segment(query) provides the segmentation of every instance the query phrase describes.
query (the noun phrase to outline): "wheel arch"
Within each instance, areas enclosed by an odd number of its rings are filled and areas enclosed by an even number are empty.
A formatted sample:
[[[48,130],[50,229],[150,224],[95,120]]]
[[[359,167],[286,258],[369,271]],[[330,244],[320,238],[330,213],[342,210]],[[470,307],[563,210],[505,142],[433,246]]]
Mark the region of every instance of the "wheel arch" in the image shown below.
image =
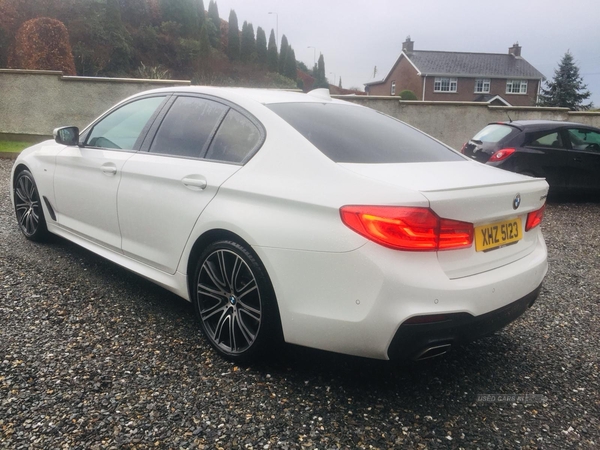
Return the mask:
[[[251,245],[243,238],[238,234],[229,230],[220,228],[217,228],[206,231],[197,238],[193,245],[186,263],[187,276],[186,276],[188,295],[191,302],[194,302],[193,293],[193,284],[195,276],[195,266],[200,256],[206,247],[215,242],[226,240],[235,242],[245,247],[262,267],[264,274],[266,277],[273,295],[275,312],[276,316],[275,332],[282,343],[284,340],[284,335],[283,331],[278,297],[273,282],[265,264]]]
[[[260,258],[249,243],[239,235],[229,230],[218,228],[205,231],[196,240],[193,245],[186,263],[187,283],[188,294],[191,301],[193,291],[192,286],[194,275],[195,266],[200,255],[207,246],[214,242],[222,240],[230,240],[245,246],[248,250],[252,252],[254,257],[265,267]],[[272,287],[272,282],[268,273],[265,268],[265,272],[267,275]]]
[[[17,177],[22,171],[27,170],[31,172],[31,171],[28,166],[21,162],[14,168],[13,172],[13,176],[11,184],[13,188],[14,189]]]

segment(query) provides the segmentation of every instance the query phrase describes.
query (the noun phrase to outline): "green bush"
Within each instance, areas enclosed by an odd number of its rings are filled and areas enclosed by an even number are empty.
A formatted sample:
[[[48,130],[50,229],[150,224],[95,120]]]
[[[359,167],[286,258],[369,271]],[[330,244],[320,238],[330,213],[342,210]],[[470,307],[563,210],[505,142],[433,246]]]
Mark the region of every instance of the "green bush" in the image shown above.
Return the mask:
[[[398,94],[401,99],[404,100],[418,100],[417,96],[410,90],[403,90]]]

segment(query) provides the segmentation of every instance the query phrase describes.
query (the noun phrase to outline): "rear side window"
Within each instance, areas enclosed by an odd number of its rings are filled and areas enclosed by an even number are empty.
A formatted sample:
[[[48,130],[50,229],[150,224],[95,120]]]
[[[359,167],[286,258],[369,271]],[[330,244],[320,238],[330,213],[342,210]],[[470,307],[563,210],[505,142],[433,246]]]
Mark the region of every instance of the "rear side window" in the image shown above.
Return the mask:
[[[556,131],[544,131],[540,132],[534,133],[531,136],[527,145],[535,147],[546,147],[559,148],[563,149],[567,147],[564,144],[560,133]]]
[[[393,163],[426,162],[464,160],[463,157],[426,135],[397,120],[369,108],[330,103],[286,103],[266,105],[273,111],[285,120],[328,157],[335,162],[342,163]]]
[[[179,97],[168,112],[163,121],[150,148],[149,152],[179,156],[200,158],[211,137],[212,137],[228,108],[220,103],[196,97]]]
[[[499,142],[504,138],[508,136],[513,130],[516,131],[516,129],[512,127],[506,125],[498,124],[490,124],[477,133],[471,140],[491,143],[495,143]]]
[[[235,110],[230,109],[218,130],[205,158],[207,159],[237,163],[242,163],[252,154],[260,142],[261,138],[259,130],[251,121]]]

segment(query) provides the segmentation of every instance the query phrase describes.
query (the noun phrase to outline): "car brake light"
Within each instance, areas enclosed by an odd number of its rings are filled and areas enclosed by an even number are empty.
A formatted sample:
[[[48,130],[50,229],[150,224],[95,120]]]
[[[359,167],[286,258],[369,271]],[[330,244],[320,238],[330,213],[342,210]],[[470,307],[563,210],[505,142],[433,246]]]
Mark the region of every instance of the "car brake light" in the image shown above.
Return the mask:
[[[506,148],[497,151],[490,157],[489,161],[492,162],[496,162],[504,160],[514,153],[517,150],[513,148]]]
[[[468,142],[467,142],[465,143],[464,143],[462,147],[460,152],[463,154],[465,153],[465,150],[468,144]]]
[[[411,251],[431,251],[455,249],[470,247],[473,241],[473,224],[438,217],[431,209],[419,207],[367,206],[351,205],[340,208],[341,218],[344,224],[357,233],[375,242],[390,248]]]
[[[546,205],[543,206],[538,210],[528,213],[527,218],[525,231],[528,231],[540,225],[543,219],[544,214]]]

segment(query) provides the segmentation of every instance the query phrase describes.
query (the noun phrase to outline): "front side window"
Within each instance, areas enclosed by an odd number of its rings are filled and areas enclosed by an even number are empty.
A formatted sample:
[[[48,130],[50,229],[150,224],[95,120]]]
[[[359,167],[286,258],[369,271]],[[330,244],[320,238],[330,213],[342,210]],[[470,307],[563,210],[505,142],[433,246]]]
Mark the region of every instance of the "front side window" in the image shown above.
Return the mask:
[[[244,163],[254,152],[262,139],[259,130],[251,121],[235,110],[230,109],[218,130],[210,146],[206,155],[206,159],[236,163]]]
[[[526,94],[527,92],[527,81],[525,80],[507,80],[506,93],[509,94]]]
[[[181,96],[175,101],[162,122],[149,151],[155,153],[186,157],[200,158],[207,146],[228,109],[225,105],[201,98]]]
[[[476,79],[475,82],[475,93],[489,93],[490,91],[490,79]]]
[[[321,103],[283,103],[266,105],[292,126],[326,156],[337,163],[358,163],[363,164],[450,161],[464,161],[463,157],[421,132],[389,116],[369,108],[343,104]]]
[[[165,96],[160,96],[141,99],[127,104],[110,113],[96,124],[95,124],[88,137],[85,145],[94,147],[131,150],[136,148],[136,143],[149,120],[164,100]]]
[[[395,90],[396,86],[395,81],[392,81],[391,84],[391,90],[390,95],[393,96],[395,95]]]
[[[446,78],[436,77],[434,81],[434,92],[457,92],[457,78]]]
[[[571,141],[571,147],[575,150],[582,150],[596,152],[600,153],[600,133],[592,130],[582,129],[569,129],[568,134]]]

